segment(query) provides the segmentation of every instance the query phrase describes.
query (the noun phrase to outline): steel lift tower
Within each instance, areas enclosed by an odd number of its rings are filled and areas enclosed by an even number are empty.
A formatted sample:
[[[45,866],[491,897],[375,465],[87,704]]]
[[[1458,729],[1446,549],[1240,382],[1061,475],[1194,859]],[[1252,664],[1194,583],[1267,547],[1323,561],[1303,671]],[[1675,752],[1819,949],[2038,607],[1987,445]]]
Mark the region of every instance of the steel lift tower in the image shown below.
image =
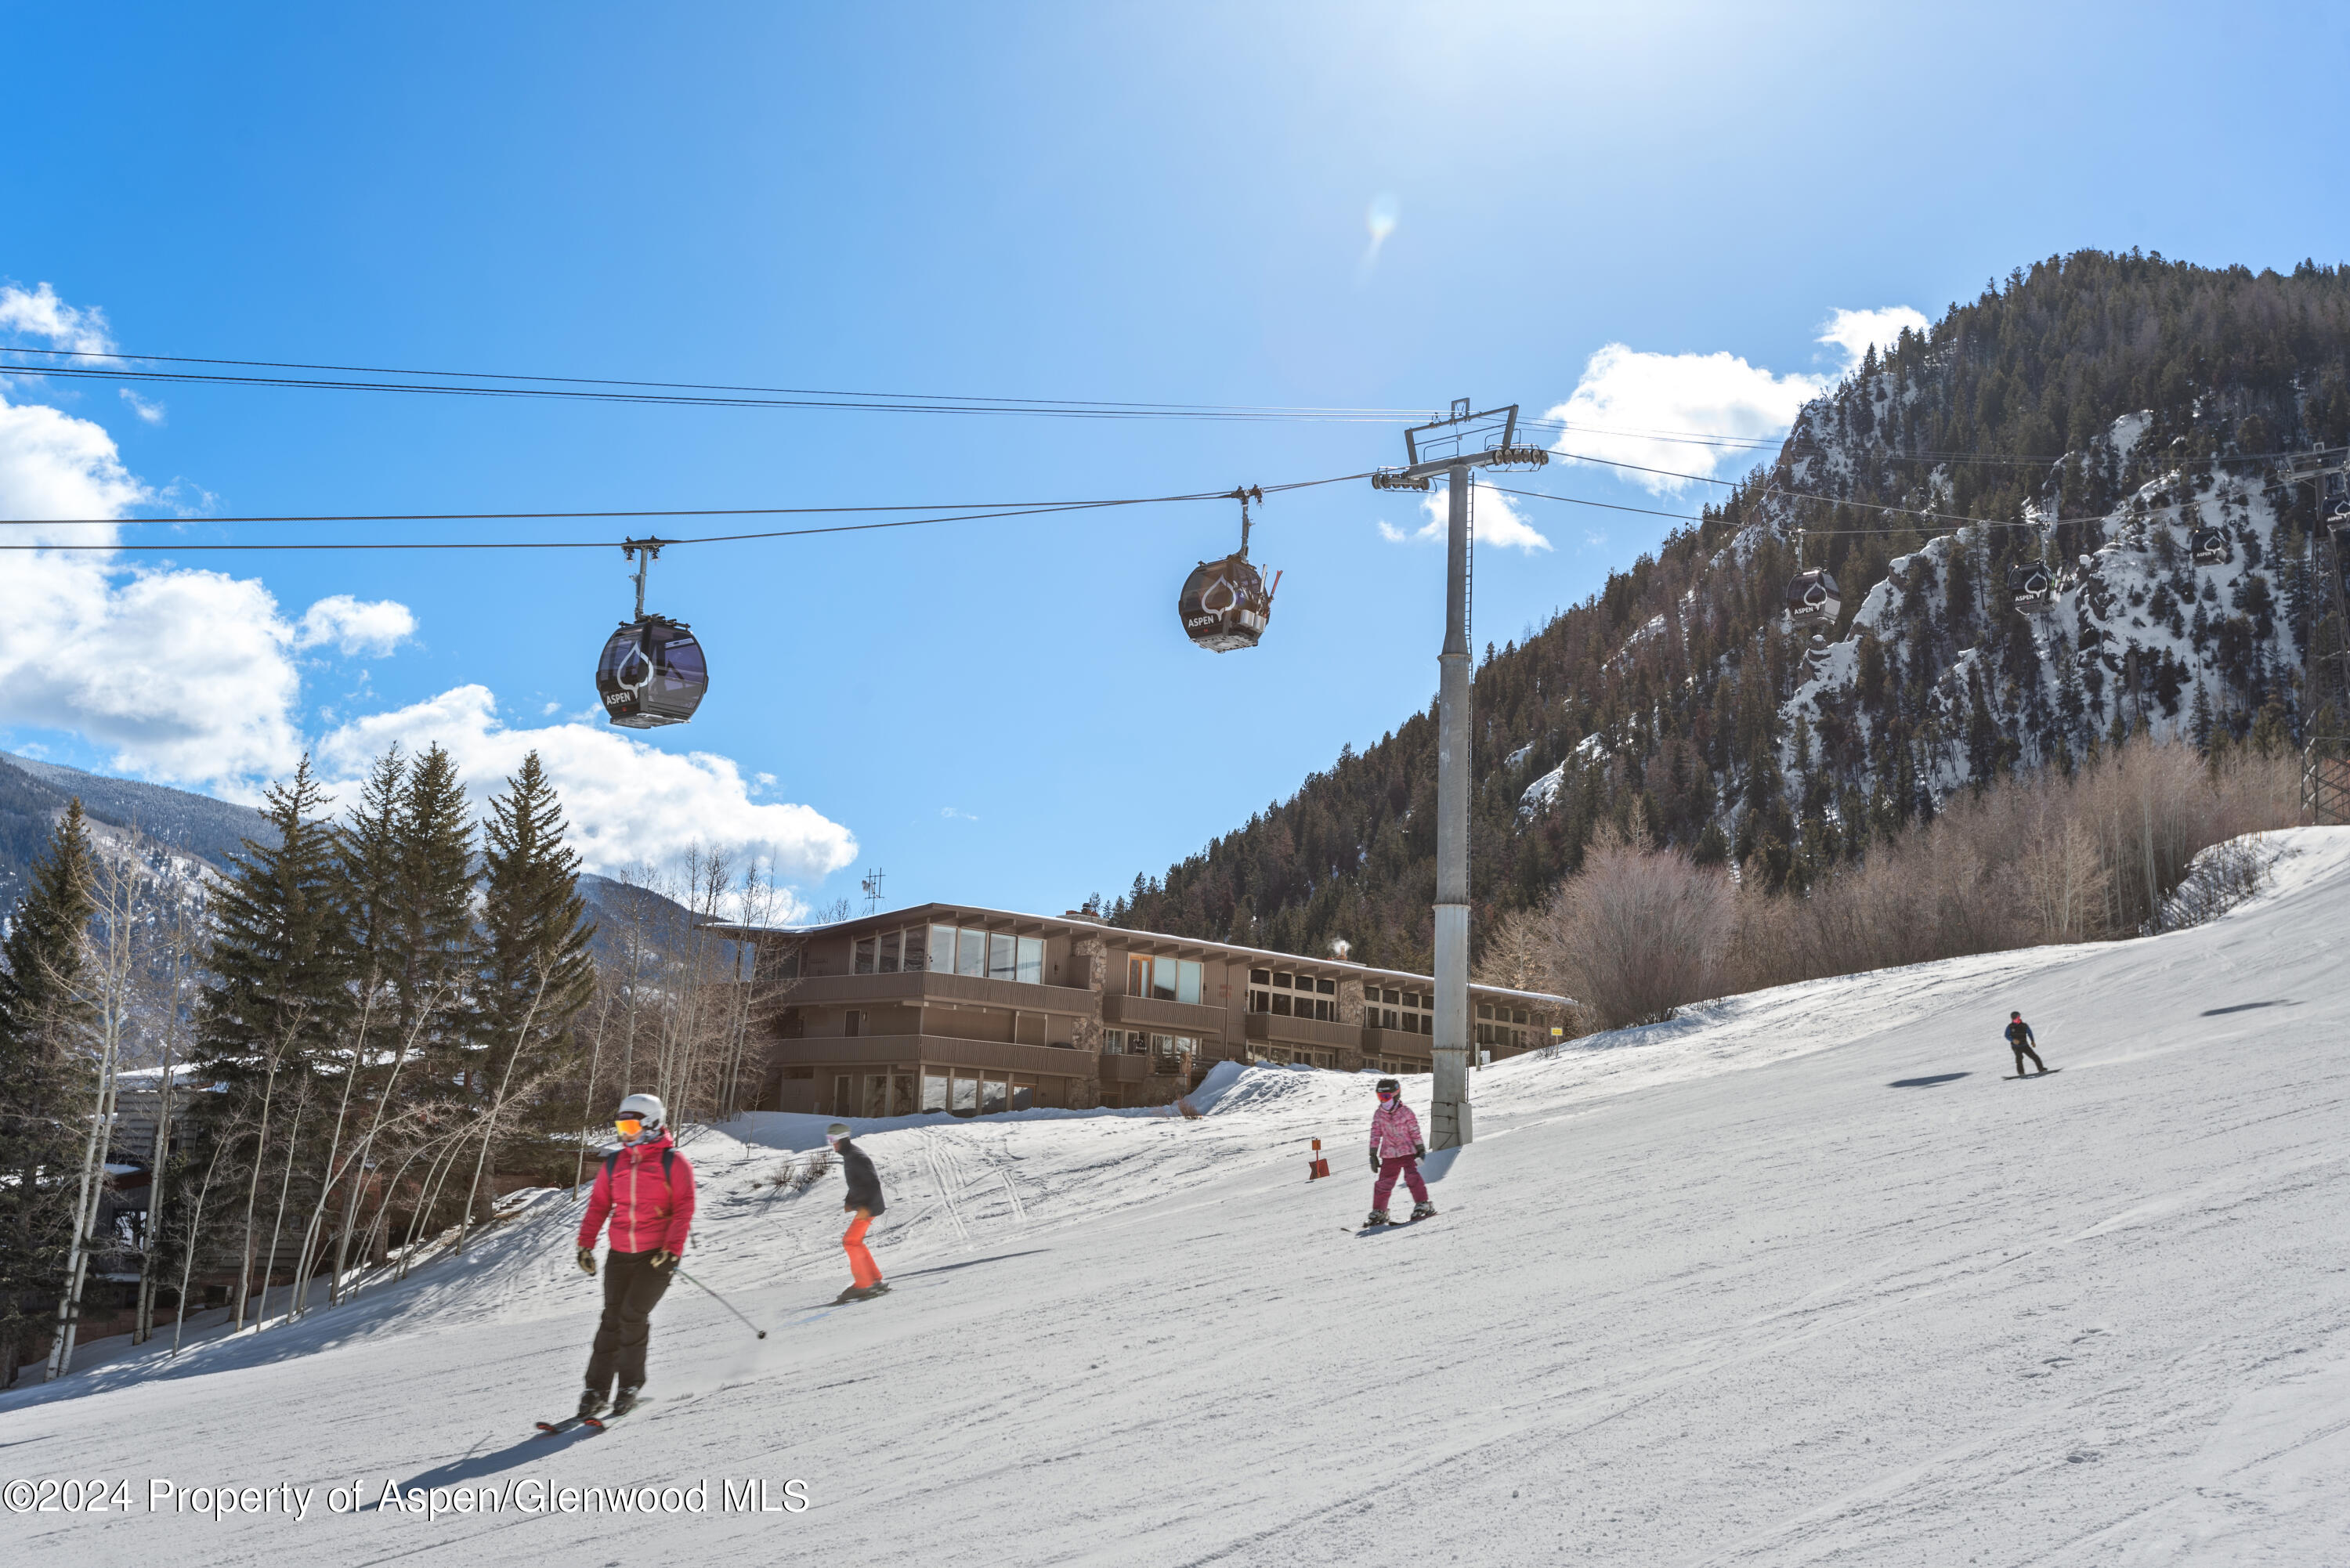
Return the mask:
[[[1435,1031],[1432,1043],[1434,1085],[1428,1147],[1433,1151],[1473,1141],[1467,1072],[1471,1038],[1468,974],[1471,902],[1468,835],[1471,745],[1470,617],[1472,555],[1471,497],[1474,470],[1481,468],[1536,468],[1547,463],[1546,451],[1516,443],[1517,405],[1473,413],[1469,400],[1459,400],[1448,416],[1406,431],[1407,465],[1376,472],[1372,483],[1380,490],[1429,491],[1435,476],[1447,478],[1449,508],[1445,636],[1440,657],[1438,855],[1434,912]]]

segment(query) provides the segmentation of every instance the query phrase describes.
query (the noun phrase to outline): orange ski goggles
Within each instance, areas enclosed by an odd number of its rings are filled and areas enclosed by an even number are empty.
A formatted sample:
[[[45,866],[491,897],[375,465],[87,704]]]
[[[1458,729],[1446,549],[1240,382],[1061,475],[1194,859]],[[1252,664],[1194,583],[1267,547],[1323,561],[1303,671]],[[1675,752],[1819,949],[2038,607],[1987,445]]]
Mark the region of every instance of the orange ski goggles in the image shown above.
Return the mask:
[[[615,1120],[614,1126],[617,1132],[624,1137],[636,1137],[643,1132],[645,1124],[641,1119],[634,1117],[625,1117]]]

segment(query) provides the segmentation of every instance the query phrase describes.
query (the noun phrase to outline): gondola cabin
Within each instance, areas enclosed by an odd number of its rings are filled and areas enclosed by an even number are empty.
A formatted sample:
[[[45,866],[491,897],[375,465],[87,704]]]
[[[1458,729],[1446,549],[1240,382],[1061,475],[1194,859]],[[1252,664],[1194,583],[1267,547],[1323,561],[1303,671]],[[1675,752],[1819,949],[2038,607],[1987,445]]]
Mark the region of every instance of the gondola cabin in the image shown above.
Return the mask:
[[[2224,563],[2230,556],[2229,540],[2225,533],[2220,528],[2197,528],[2193,533],[2191,545],[2193,558],[2198,564],[2213,565]]]
[[[2052,607],[2055,597],[2056,584],[2052,575],[2044,566],[2033,562],[2011,567],[2008,576],[2009,587],[2017,609],[2031,613],[2043,612]]]
[[[653,614],[619,626],[606,644],[597,669],[597,687],[612,725],[643,729],[689,722],[707,691],[708,678],[704,653],[686,624]]]
[[[1179,598],[1179,616],[1187,637],[1196,645],[1217,653],[1255,647],[1268,624],[1273,594],[1255,566],[1242,554],[1200,564],[1185,581]]]
[[[1841,610],[1840,590],[1833,576],[1823,567],[1800,571],[1791,579],[1786,591],[1786,607],[1792,621],[1796,626],[1834,624]]]

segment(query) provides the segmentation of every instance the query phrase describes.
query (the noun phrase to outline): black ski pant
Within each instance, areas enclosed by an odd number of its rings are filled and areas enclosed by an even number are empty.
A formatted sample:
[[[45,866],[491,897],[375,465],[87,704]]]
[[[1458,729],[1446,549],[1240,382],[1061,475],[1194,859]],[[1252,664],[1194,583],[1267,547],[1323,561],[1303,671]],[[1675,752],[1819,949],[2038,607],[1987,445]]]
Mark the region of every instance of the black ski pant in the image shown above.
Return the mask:
[[[2035,1068],[2043,1072],[2047,1071],[2032,1045],[2014,1043],[2012,1047],[2015,1056],[2017,1077],[2024,1075],[2024,1058],[2029,1056]]]
[[[608,1252],[603,1273],[605,1304],[585,1378],[587,1386],[608,1397],[616,1382],[622,1387],[639,1387],[645,1382],[650,1314],[670,1282],[670,1272],[652,1268],[653,1250],[635,1252]]]

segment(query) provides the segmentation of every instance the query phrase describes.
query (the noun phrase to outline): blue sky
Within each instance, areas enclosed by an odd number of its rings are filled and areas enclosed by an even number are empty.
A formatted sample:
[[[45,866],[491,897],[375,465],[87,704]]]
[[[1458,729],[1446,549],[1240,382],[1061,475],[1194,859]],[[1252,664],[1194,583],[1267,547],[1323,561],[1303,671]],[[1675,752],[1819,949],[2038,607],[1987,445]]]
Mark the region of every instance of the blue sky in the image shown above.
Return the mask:
[[[2276,268],[2348,254],[2329,78],[2350,51],[2338,11],[2291,6],[1976,6],[1904,16],[1865,6],[697,6],[690,16],[626,6],[84,7],[11,16],[14,74],[0,263],[9,341],[167,354],[1019,397],[1438,409],[1455,397],[1594,412],[1593,423],[1766,434],[1876,327],[1940,310],[2035,257],[2092,245]],[[1217,504],[672,551],[654,569],[651,606],[691,621],[712,653],[714,689],[694,723],[627,742],[593,720],[592,659],[630,593],[619,552],[15,558],[0,581],[0,744],[241,795],[307,745],[339,772],[386,740],[444,739],[485,784],[528,743],[550,752],[599,866],[715,842],[740,855],[767,848],[809,899],[854,891],[858,868],[886,866],[891,902],[935,897],[1055,910],[1167,866],[1432,698],[1441,553],[1409,537],[1426,518],[1360,483],[1284,494],[1263,508],[1255,556],[1285,573],[1271,633],[1256,651],[1211,657],[1180,639],[1171,601],[1192,562],[1231,547],[1233,510]],[[1324,478],[1399,460],[1394,427],[1336,422],[1135,422],[531,403],[201,387],[121,388],[14,376],[0,393],[0,513],[45,518],[68,501],[195,521],[118,536],[184,545],[276,537],[606,537],[606,524],[224,527],[201,514],[938,503],[1146,495]],[[1480,553],[1476,640],[1500,644],[1593,590],[1669,526],[1659,519],[1533,502]],[[1707,487],[1657,493],[1604,467],[1555,464],[1536,489],[1690,511]],[[1611,455],[1705,452],[1593,436]]]

